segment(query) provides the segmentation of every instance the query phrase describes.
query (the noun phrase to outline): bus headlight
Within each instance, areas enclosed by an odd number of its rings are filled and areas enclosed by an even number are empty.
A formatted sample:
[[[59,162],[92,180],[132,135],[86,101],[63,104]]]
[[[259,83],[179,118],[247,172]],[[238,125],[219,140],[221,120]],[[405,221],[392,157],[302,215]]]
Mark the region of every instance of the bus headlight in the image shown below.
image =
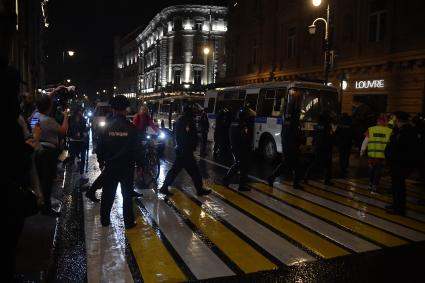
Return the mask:
[[[99,121],[99,126],[101,127],[105,127],[106,126],[106,122],[105,121],[101,121],[100,123]]]

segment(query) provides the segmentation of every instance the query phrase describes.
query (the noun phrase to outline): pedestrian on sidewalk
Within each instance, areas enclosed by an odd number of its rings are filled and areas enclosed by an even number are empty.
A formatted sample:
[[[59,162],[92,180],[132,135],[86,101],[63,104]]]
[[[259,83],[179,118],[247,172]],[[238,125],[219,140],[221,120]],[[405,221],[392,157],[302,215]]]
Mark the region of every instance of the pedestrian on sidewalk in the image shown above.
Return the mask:
[[[42,148],[36,152],[35,161],[42,191],[44,200],[44,205],[41,211],[43,214],[51,216],[58,217],[60,213],[52,209],[51,196],[54,179],[56,179],[58,158],[60,151],[59,137],[64,136],[68,129],[68,113],[65,109],[63,113],[63,120],[62,125],[59,125],[55,119],[47,114],[52,112],[52,100],[50,96],[46,95],[43,95],[37,99],[37,112],[34,114],[32,119],[37,120],[41,128],[40,145],[41,143]]]
[[[190,105],[185,105],[183,108],[183,114],[177,119],[175,130],[175,139],[176,145],[175,149],[176,153],[176,158],[171,168],[168,172],[162,186],[159,191],[159,192],[168,196],[173,194],[168,190],[168,186],[172,184],[174,180],[182,169],[184,168],[191,177],[196,189],[198,195],[200,196],[209,194],[211,191],[203,188],[202,178],[193,153],[196,149],[197,141],[197,136],[193,110]]]
[[[299,121],[300,117],[299,111],[295,111],[292,115],[285,118],[282,124],[281,135],[282,148],[283,152],[282,156],[282,160],[278,166],[273,170],[273,172],[267,179],[269,186],[273,187],[274,180],[279,176],[286,170],[290,172],[292,176],[293,180],[293,188],[300,189],[304,188],[299,183],[302,177],[301,151],[300,149],[301,145],[305,143],[305,138],[301,130]]]
[[[385,207],[387,213],[405,215],[406,199],[406,194],[405,181],[409,176],[413,170],[418,159],[419,146],[418,142],[418,138],[414,128],[409,122],[409,114],[405,112],[400,111],[395,113],[396,119],[396,127],[393,131],[388,145],[385,151],[385,155],[390,166],[391,180],[391,186],[393,197],[393,204]]]
[[[207,115],[207,109],[209,108],[204,108],[201,115],[199,124],[200,122],[201,141],[200,152],[200,156],[203,157],[207,155],[206,149],[207,145],[208,134],[209,130],[209,121]]]
[[[307,184],[309,179],[312,172],[318,169],[324,172],[324,185],[334,185],[331,181],[332,173],[332,150],[334,142],[334,134],[332,129],[330,112],[326,111],[319,114],[318,124],[314,127],[313,140],[313,147],[315,156],[313,162],[307,170],[303,181]]]
[[[248,173],[249,158],[251,150],[253,138],[253,134],[254,120],[255,114],[247,107],[242,107],[238,112],[237,117],[237,121],[233,122],[230,127],[230,137],[231,149],[233,156],[234,160],[233,164],[229,170],[224,178],[223,182],[224,186],[228,186],[231,179],[239,170],[240,172],[239,186],[238,189],[240,191],[247,191],[251,190],[246,186],[247,181]]]
[[[73,112],[69,120],[69,128],[67,133],[69,141],[70,157],[67,163],[74,167],[75,158],[80,155],[80,161],[78,164],[80,176],[80,186],[82,186],[88,182],[88,178],[84,174],[86,155],[86,137],[88,137],[88,130],[86,120],[83,116],[82,109],[81,107],[76,107]]]
[[[369,179],[369,185],[368,187],[369,191],[374,193],[378,191],[377,190],[385,163],[385,150],[390,138],[392,131],[387,125],[386,114],[379,114],[377,121],[377,125],[369,128],[365,134],[365,137],[361,147],[360,156],[364,155],[366,151],[368,155]]]
[[[135,152],[137,141],[137,131],[135,126],[126,119],[126,108],[130,105],[128,100],[124,95],[119,95],[112,98],[111,103],[114,114],[112,121],[107,125],[99,140],[97,151],[105,163],[103,188],[100,211],[101,221],[102,226],[110,226],[110,215],[119,182],[121,185],[121,192],[123,199],[123,212],[125,228],[130,229],[136,225],[132,204],[133,181],[135,162]]]
[[[347,113],[343,113],[341,116],[335,132],[335,143],[338,148],[339,152],[340,178],[347,178],[347,170],[349,166],[349,161],[353,142],[354,134],[352,126],[351,117]]]

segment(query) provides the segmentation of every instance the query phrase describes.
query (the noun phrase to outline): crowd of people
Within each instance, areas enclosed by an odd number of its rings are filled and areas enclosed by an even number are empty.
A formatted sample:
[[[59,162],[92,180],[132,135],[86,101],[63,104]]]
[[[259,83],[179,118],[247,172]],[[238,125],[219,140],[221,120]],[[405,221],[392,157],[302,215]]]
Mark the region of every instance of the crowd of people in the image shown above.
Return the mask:
[[[73,167],[80,173],[80,187],[89,181],[84,175],[89,141],[88,128],[81,107],[72,108],[71,112],[61,106],[57,96],[66,87],[60,86],[48,93],[34,99],[30,94],[24,93],[19,102],[18,95],[19,76],[12,70],[8,70],[15,81],[15,85],[11,85],[9,92],[14,95],[10,102],[16,108],[13,125],[15,138],[21,142],[13,145],[14,149],[19,145],[20,162],[12,162],[8,183],[13,188],[11,198],[18,198],[22,187],[33,189],[37,192],[39,205],[43,214],[56,217],[61,214],[52,207],[51,197],[54,181],[57,175],[59,153],[68,148],[69,156],[64,163],[68,168]],[[110,99],[113,112],[109,117],[107,125],[96,141],[96,152],[101,171],[100,176],[87,188],[86,196],[94,202],[101,202],[100,213],[102,226],[110,226],[110,215],[119,182],[123,199],[123,212],[125,228],[130,229],[136,225],[134,213],[132,209],[132,197],[143,196],[133,190],[135,168],[137,168],[137,152],[140,148],[140,141],[146,138],[146,129],[151,126],[155,132],[159,130],[150,116],[147,108],[143,106],[131,122],[126,117],[129,102],[126,97],[119,95]],[[379,180],[386,166],[390,169],[392,184],[393,204],[386,208],[389,213],[404,214],[406,205],[405,180],[416,169],[423,178],[425,163],[425,121],[423,115],[417,115],[412,120],[406,112],[396,112],[391,115],[382,114],[378,116],[376,125],[368,128],[365,133],[359,154],[368,156],[369,176],[369,188],[372,193],[379,192]],[[344,114],[337,118],[331,116],[329,112],[321,113],[313,132],[313,146],[314,158],[305,166],[303,151],[306,139],[302,130],[299,110],[294,110],[288,117],[284,117],[281,130],[282,144],[282,160],[266,180],[272,187],[276,178],[286,172],[290,173],[294,188],[303,189],[302,183],[307,184],[312,174],[322,171],[324,185],[332,185],[332,170],[334,146],[338,148],[340,178],[348,177],[350,156],[353,152],[354,134],[350,115]],[[213,156],[232,153],[234,162],[223,179],[223,185],[228,186],[234,175],[239,172],[239,191],[248,191],[247,180],[255,117],[255,112],[246,106],[239,109],[235,118],[225,108],[218,113],[214,135]],[[209,124],[205,109],[201,114],[198,127],[195,122],[194,108],[187,104],[175,124],[174,133],[176,157],[158,192],[167,196],[173,195],[169,188],[181,170],[185,169],[192,179],[197,195],[202,196],[209,194],[211,190],[204,188],[200,171],[194,155],[197,145],[199,131],[201,135],[200,156],[207,156],[207,138],[209,130]],[[16,211],[15,231],[18,236],[26,215]],[[97,198],[95,191],[102,188],[101,200]],[[81,161],[75,167],[75,162],[77,158]],[[25,178],[16,172],[25,173]]]

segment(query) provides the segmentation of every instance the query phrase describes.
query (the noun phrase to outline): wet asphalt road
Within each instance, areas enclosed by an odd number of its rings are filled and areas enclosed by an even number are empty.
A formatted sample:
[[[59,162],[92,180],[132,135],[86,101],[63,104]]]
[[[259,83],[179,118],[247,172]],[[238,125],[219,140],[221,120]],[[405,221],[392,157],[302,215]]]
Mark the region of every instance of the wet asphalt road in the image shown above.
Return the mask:
[[[290,266],[280,265],[279,269],[271,271],[262,271],[223,278],[199,280],[203,282],[425,282],[425,242],[417,242],[395,247],[383,247],[378,250],[360,253],[355,253],[330,259],[323,259],[314,254],[316,261]],[[82,193],[77,183],[78,175],[71,172],[65,178],[62,208],[62,215],[59,222],[55,239],[54,260],[49,276],[49,282],[87,282],[87,258],[86,241],[84,223],[84,205]],[[130,271],[133,282],[143,282],[143,276],[137,263],[137,257],[126,234],[118,211],[114,209],[112,213],[119,216],[112,216],[112,223],[119,248],[123,251],[125,264]],[[199,160],[199,165],[206,184],[220,184],[227,169],[225,167],[231,164],[231,158],[212,160],[210,156],[206,160]],[[261,161],[253,155],[249,173],[258,179],[264,179],[271,171],[274,166]],[[172,147],[167,147],[161,165],[161,171],[158,183],[161,184],[174,158],[174,153]],[[193,186],[190,179],[186,173],[181,173],[174,184],[178,188],[188,187],[193,190]],[[98,173],[95,156],[91,156],[89,167],[89,175],[92,182]],[[149,216],[146,208],[138,201],[143,216]],[[157,233],[164,238],[157,226]],[[108,282],[122,282],[109,279]],[[110,267],[112,271],[115,267]],[[119,273],[114,274],[119,277]]]

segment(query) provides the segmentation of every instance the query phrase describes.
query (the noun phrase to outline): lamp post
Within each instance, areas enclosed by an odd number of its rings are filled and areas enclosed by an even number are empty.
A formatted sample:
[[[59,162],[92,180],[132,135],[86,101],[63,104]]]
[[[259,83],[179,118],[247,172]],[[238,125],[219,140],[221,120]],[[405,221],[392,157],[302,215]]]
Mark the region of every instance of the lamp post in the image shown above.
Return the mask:
[[[330,8],[329,1],[327,5],[326,15],[326,19],[320,17],[315,19],[312,24],[308,27],[310,35],[314,35],[316,32],[316,24],[319,20],[320,21],[324,22],[325,26],[325,60],[324,64],[325,80],[325,84],[327,85],[329,77],[330,62],[329,37],[329,28],[330,12]],[[321,5],[322,0],[312,0],[313,5],[317,7]]]
[[[204,47],[203,52],[205,56],[204,57],[205,72],[204,77],[205,84],[208,85],[209,70],[208,69],[208,55],[210,51],[209,47]]]
[[[63,66],[62,64],[63,72],[63,77],[65,77],[65,55],[66,53],[69,57],[73,57],[75,55],[75,51],[71,50],[63,50],[62,53],[62,60]],[[70,81],[68,83],[68,81],[67,79],[68,84]]]

